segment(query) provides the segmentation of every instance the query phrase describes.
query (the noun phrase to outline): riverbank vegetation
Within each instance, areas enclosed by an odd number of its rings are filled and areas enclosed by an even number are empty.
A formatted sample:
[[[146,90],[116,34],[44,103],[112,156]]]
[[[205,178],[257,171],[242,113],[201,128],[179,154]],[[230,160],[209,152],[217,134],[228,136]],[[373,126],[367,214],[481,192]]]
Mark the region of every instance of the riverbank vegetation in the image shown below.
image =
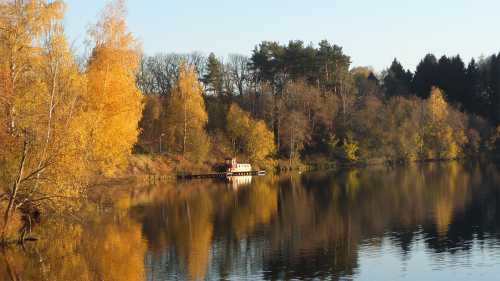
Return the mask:
[[[100,179],[136,173],[174,172],[184,169],[208,170],[228,156],[235,156],[260,168],[274,169],[277,165],[294,168],[304,163],[377,163],[451,159],[497,150],[500,131],[494,129],[500,122],[500,55],[493,55],[465,65],[459,56],[437,58],[428,54],[413,72],[404,69],[396,59],[387,70],[378,73],[369,67],[352,67],[350,58],[340,46],[322,40],[316,45],[293,40],[285,44],[266,41],[258,44],[250,55],[230,55],[224,58],[211,54],[160,54],[149,56],[142,53],[139,43],[127,28],[125,19],[126,9],[123,1],[110,2],[88,33],[88,53],[82,56],[71,49],[64,33],[63,21],[65,5],[63,1],[33,0],[0,0],[0,189],[0,207],[3,216],[0,222],[0,240],[7,242],[20,227],[22,239],[42,213],[77,210],[82,199],[86,198],[89,186],[95,186]]]

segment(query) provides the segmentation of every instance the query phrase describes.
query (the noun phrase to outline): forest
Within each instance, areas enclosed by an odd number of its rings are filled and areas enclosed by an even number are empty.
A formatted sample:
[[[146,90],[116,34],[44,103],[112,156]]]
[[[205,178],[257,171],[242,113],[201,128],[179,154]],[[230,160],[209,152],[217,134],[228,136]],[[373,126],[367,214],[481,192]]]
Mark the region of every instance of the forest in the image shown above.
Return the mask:
[[[209,159],[219,159],[225,155],[238,155],[255,163],[262,163],[267,154],[267,160],[285,159],[290,166],[297,162],[310,162],[326,161],[372,163],[401,162],[420,160],[441,160],[461,158],[495,150],[498,133],[495,129],[500,121],[500,54],[481,58],[477,62],[473,59],[466,65],[459,56],[437,58],[432,54],[425,55],[414,72],[406,69],[395,59],[387,69],[379,73],[369,67],[353,67],[349,57],[341,47],[325,40],[316,45],[293,40],[286,44],[265,41],[257,45],[249,56],[234,54],[224,58],[211,53],[207,58],[199,53],[183,54],[160,54],[142,57],[137,83],[145,97],[145,109],[140,123],[141,131],[136,150],[142,153],[176,155],[180,154],[194,161],[205,161]],[[182,85],[186,63],[197,76],[203,102],[196,102],[197,107],[187,100],[190,119],[192,135],[172,131],[181,126],[182,107],[177,104],[179,90],[176,85]],[[259,150],[253,149],[257,141]]]
[[[466,63],[459,56],[438,58],[431,54],[425,56],[414,71],[407,70],[396,60],[384,71],[378,72],[369,67],[354,67],[342,47],[324,40],[315,45],[296,40],[285,43],[264,41],[256,45],[251,54],[219,57],[212,53],[207,56],[200,53],[147,55],[142,52],[141,44],[127,27],[124,1],[111,1],[103,10],[95,24],[88,28],[87,53],[81,54],[71,48],[64,31],[65,2],[58,0],[0,0],[0,168],[0,241],[5,242],[21,227],[21,237],[30,232],[31,225],[43,213],[77,209],[86,197],[89,189],[103,179],[117,177],[137,155],[181,163],[210,167],[231,155],[270,171],[279,166],[289,168],[302,163],[389,163],[430,160],[447,160],[495,153],[498,147],[500,116],[500,53]]]

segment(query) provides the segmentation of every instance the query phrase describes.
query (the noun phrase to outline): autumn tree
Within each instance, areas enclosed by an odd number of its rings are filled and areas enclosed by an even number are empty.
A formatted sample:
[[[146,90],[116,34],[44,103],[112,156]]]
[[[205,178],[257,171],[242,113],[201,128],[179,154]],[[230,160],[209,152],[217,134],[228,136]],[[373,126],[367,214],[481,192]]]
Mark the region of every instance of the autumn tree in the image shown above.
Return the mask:
[[[249,134],[248,140],[246,146],[247,153],[248,153],[251,160],[258,163],[261,163],[261,165],[266,165],[265,161],[266,161],[268,157],[272,156],[276,149],[274,142],[274,138],[271,132],[263,121],[257,121],[254,125]]]
[[[383,127],[384,121],[384,104],[377,96],[364,96],[359,101],[352,115],[352,125],[343,140],[343,148],[349,148],[351,144],[356,144],[357,155],[362,159],[378,158],[384,153],[380,150],[384,149],[382,143],[384,139],[383,135],[384,131]],[[345,153],[347,159],[353,160],[356,157],[347,156],[354,153]]]
[[[290,164],[291,164],[293,160],[296,160],[300,158],[300,153],[309,139],[310,135],[309,130],[309,126],[307,118],[304,114],[298,111],[292,111],[285,116],[283,122],[283,128],[284,128],[281,132],[282,148],[286,150],[287,154]]]
[[[208,141],[205,129],[207,124],[208,118],[202,93],[202,89],[195,72],[192,66],[185,64],[180,67],[179,78],[170,95],[166,111],[166,126],[164,129],[166,136],[168,152],[179,153],[188,158],[198,161],[203,160],[208,150]]]
[[[251,120],[248,114],[242,110],[239,106],[232,103],[227,114],[226,125],[227,123],[227,132],[232,142],[233,146],[233,152],[237,153],[243,149],[245,144],[246,139],[251,126]]]
[[[462,114],[451,108],[448,105],[444,98],[443,92],[439,88],[433,87],[425,105],[426,111],[426,119],[425,132],[423,136],[426,156],[424,157],[432,159],[435,158],[446,159],[455,158],[459,156],[462,151],[463,146],[468,142],[464,132],[463,123],[464,123]],[[459,121],[453,127],[454,122]]]
[[[1,16],[0,21],[0,53],[5,60],[0,61],[0,71],[2,78],[0,104],[2,109],[0,131],[0,180],[4,188],[0,197],[0,207],[4,212],[1,239],[5,240],[10,233],[5,230],[9,226],[11,217],[20,209],[27,217],[31,215],[28,210],[44,208],[59,209],[60,205],[80,194],[85,167],[81,156],[82,146],[73,122],[82,113],[76,102],[83,91],[83,81],[66,41],[61,21],[63,16],[64,4],[60,1],[31,1],[0,1]],[[23,233],[29,230],[30,226],[24,226]],[[73,169],[72,173],[67,173],[68,169]]]
[[[408,98],[400,97],[394,97],[389,100],[386,105],[381,122],[382,128],[382,141],[384,156],[391,161],[413,161],[418,159],[423,144],[422,129],[421,119],[422,121],[422,105],[423,101],[415,97]]]
[[[142,95],[136,85],[136,72],[138,71],[140,50],[137,41],[127,29],[125,18],[126,12],[123,0],[109,3],[103,11],[97,24],[90,29],[89,34],[94,45],[88,65],[87,76],[87,92],[84,98],[85,106],[85,116],[79,121],[85,124],[89,133],[82,136],[88,143],[88,158],[98,170],[107,174],[112,173],[115,167],[126,163],[127,157],[131,152],[132,145],[137,141],[138,132],[138,124],[142,111]]]
[[[62,1],[33,1],[1,1],[0,7],[4,16],[0,20],[0,51],[5,59],[0,64],[2,94],[1,105],[3,111],[0,132],[0,163],[2,190],[0,206],[4,211],[2,239],[6,239],[11,217],[19,210],[28,218],[44,210],[58,211],[72,209],[85,194],[85,188],[95,172],[112,172],[117,164],[124,163],[137,137],[137,125],[142,109],[141,96],[135,85],[135,72],[138,60],[137,49],[132,36],[126,32],[123,3],[119,2],[106,8],[102,19],[91,32],[95,45],[85,73],[81,72],[66,40],[62,23],[64,7]],[[28,223],[21,229],[22,233],[29,232],[31,227]]]
[[[250,117],[248,113],[244,111],[236,104],[232,104],[228,112],[227,119],[227,132],[233,143],[234,153],[242,152],[248,156],[253,162],[262,163],[266,160],[266,158],[273,154],[275,150],[274,139],[273,135],[269,130],[264,122],[256,120]]]
[[[144,97],[144,108],[143,112],[142,117],[139,124],[141,131],[137,145],[139,151],[154,153],[161,153],[161,148],[163,140],[162,124],[164,121],[163,115],[163,111],[165,99],[160,96],[154,95],[149,95]]]

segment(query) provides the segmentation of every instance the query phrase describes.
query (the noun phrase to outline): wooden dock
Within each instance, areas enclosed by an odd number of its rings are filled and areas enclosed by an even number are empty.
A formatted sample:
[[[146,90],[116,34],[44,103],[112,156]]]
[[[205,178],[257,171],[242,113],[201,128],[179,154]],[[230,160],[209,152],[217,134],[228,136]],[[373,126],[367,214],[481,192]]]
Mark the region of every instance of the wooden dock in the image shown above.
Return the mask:
[[[195,179],[206,179],[215,178],[224,179],[229,177],[242,176],[262,176],[266,174],[265,170],[261,170],[259,171],[237,172],[222,172],[218,173],[198,174],[179,174],[177,175],[177,179],[182,179],[186,180]]]

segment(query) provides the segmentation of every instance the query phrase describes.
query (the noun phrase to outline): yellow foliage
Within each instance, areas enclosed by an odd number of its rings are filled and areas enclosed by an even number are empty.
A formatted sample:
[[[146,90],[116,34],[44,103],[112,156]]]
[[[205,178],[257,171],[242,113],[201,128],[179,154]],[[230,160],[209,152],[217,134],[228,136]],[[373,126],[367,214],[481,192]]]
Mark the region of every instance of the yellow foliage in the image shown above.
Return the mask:
[[[227,130],[229,134],[233,139],[244,138],[248,132],[250,128],[251,124],[251,120],[249,114],[241,109],[238,105],[233,103],[230,107],[227,116]]]
[[[232,104],[228,112],[227,119],[227,129],[230,136],[234,141],[238,141],[242,143],[244,153],[249,157],[251,161],[259,163],[263,161],[269,156],[275,152],[274,135],[269,130],[264,122],[252,119],[247,112],[243,111],[238,105]]]
[[[247,151],[249,155],[251,160],[256,162],[263,161],[267,157],[274,153],[276,148],[274,142],[274,135],[269,130],[266,125],[263,121],[257,121],[254,125],[252,129],[249,133],[247,144]]]
[[[177,153],[181,153],[192,160],[202,161],[208,151],[209,145],[205,130],[208,120],[208,116],[205,107],[205,103],[202,94],[202,89],[197,77],[194,67],[183,64],[180,68],[178,80],[171,93],[168,102],[166,117],[166,128],[164,128],[165,136],[167,143],[167,150]]]
[[[53,1],[47,5],[34,1],[1,1],[0,6],[1,13],[0,24],[0,56],[5,59],[0,61],[0,70],[2,81],[0,89],[5,98],[0,99],[1,116],[0,133],[0,165],[2,186],[7,189],[21,189],[25,197],[45,195],[74,197],[80,193],[84,176],[82,172],[85,168],[81,154],[81,143],[75,139],[76,131],[72,130],[71,122],[81,114],[81,108],[77,106],[77,101],[83,91],[83,80],[68,46],[61,21],[64,8],[62,1]],[[30,181],[23,181],[18,185],[12,187],[13,178],[20,176],[18,168],[23,154],[27,155],[24,167],[20,174],[21,178],[32,176]]]
[[[445,147],[443,147],[442,154],[442,158],[449,159],[456,158],[458,155],[459,151],[460,151],[458,146],[454,139],[453,132],[452,128],[448,127],[446,127],[442,133],[441,135],[441,139],[445,145]]]
[[[100,20],[89,33],[95,43],[89,63],[87,74],[87,91],[83,98],[84,115],[76,122],[83,125],[86,131],[82,137],[87,144],[88,159],[97,170],[106,174],[112,174],[116,167],[124,165],[133,145],[137,141],[138,131],[138,125],[142,112],[142,96],[135,82],[135,75],[138,69],[139,57],[139,47],[132,35],[126,29],[124,6],[122,0],[113,4],[109,4],[104,11]]]
[[[436,87],[432,87],[431,91],[430,96],[427,101],[427,105],[426,105],[432,120],[432,122],[438,122],[442,121],[447,117],[448,113],[448,106],[444,98],[444,96],[442,90]]]
[[[423,142],[424,150],[424,156],[428,159],[453,159],[459,157],[463,151],[463,147],[468,141],[466,134],[465,136],[463,121],[461,113],[449,107],[444,99],[442,91],[439,88],[433,87],[430,96],[425,105],[427,113],[427,119],[424,128]]]
[[[345,137],[343,144],[344,157],[349,161],[350,161],[354,162],[358,160],[358,156],[357,153],[359,149],[359,146],[357,142],[350,137],[346,138]]]
[[[81,72],[68,45],[61,20],[64,14],[64,5],[62,1],[48,1],[28,0],[24,1],[0,1],[0,90],[2,94],[0,102],[0,185],[5,193],[36,201],[40,208],[60,209],[77,207],[93,172],[99,171],[110,174],[117,165],[125,162],[137,137],[137,126],[142,110],[141,95],[135,84],[135,73],[138,67],[139,49],[132,35],[126,31],[123,2],[108,6],[101,20],[90,33],[95,44],[85,72]],[[17,184],[16,177],[21,179]],[[24,169],[19,169],[21,163]]]

